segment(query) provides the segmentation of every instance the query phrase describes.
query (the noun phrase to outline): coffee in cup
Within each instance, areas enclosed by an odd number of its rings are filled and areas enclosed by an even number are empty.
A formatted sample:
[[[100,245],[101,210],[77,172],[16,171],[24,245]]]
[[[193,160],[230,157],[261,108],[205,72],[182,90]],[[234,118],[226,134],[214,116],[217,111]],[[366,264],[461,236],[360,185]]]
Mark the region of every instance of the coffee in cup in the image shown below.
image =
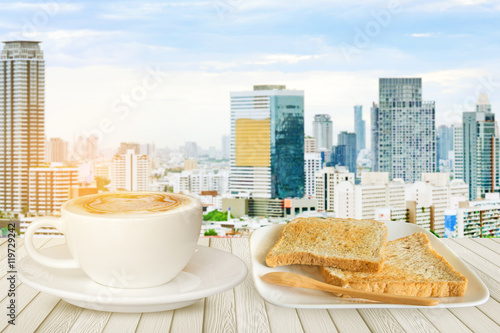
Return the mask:
[[[201,203],[198,199],[185,195],[160,192],[127,192],[107,192],[75,198],[66,202],[61,209],[61,218],[51,217],[38,218],[29,226],[25,235],[25,243],[28,254],[36,261],[46,266],[60,268],[80,268],[93,280],[103,285],[121,288],[141,288],[161,285],[173,279],[186,265],[195,251],[201,227],[202,215]],[[47,257],[36,250],[33,244],[33,237],[36,230],[44,226],[56,227],[64,235],[73,258],[64,260]]]

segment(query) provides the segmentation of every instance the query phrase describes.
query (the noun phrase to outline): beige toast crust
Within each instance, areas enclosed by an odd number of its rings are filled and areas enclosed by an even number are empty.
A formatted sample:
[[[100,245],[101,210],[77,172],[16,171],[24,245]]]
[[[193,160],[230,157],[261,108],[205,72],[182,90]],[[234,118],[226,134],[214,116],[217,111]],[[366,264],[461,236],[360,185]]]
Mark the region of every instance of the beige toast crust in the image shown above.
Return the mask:
[[[328,283],[346,288],[383,293],[414,296],[431,297],[464,296],[467,286],[467,278],[458,272],[440,255],[430,246],[430,241],[424,233],[416,233],[393,241],[389,241],[386,250],[386,261],[382,270],[376,273],[370,274],[359,272],[352,272],[330,267],[320,267],[324,279]]]
[[[384,262],[384,252],[388,232],[385,224],[377,221],[369,220],[341,219],[331,218],[298,218],[283,226],[279,239],[266,256],[266,264],[270,267],[295,264],[326,266],[333,266],[349,270],[357,271],[376,272],[380,270]]]

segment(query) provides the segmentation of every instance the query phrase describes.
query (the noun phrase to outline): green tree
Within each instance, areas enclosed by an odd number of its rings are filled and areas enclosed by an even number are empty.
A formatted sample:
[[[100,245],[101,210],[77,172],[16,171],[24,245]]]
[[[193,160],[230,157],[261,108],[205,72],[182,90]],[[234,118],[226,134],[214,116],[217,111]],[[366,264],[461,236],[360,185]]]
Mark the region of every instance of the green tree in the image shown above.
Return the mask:
[[[205,231],[204,236],[218,236],[218,234],[214,229],[210,229],[207,231]]]
[[[203,215],[203,220],[206,221],[227,221],[227,217],[228,213],[227,211],[223,212],[216,210],[215,210]],[[235,218],[234,217],[231,213],[231,218]]]
[[[108,191],[108,190],[105,186],[109,184],[110,184],[111,181],[107,178],[105,177],[97,176],[95,177],[97,188],[102,191]]]

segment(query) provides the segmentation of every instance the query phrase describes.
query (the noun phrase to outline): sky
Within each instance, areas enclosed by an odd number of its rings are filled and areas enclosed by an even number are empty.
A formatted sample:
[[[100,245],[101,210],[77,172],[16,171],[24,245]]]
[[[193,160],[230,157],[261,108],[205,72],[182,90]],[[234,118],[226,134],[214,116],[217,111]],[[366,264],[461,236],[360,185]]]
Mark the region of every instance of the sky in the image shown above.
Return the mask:
[[[230,132],[229,92],[251,90],[255,84],[285,84],[288,89],[305,90],[305,133],[311,135],[314,114],[328,113],[333,121],[335,144],[337,132],[354,130],[353,105],[362,105],[368,140],[370,128],[370,106],[378,100],[378,79],[382,77],[422,77],[423,99],[436,102],[436,125],[460,122],[462,111],[472,111],[479,92],[488,93],[494,112],[500,112],[500,3],[496,0],[295,0],[121,1],[0,1],[0,40],[40,40],[46,63],[46,135],[71,141],[79,135],[97,134],[101,147],[115,148],[122,142],[155,143],[157,147],[179,148],[187,141],[196,141],[201,148],[221,147],[221,136]]]

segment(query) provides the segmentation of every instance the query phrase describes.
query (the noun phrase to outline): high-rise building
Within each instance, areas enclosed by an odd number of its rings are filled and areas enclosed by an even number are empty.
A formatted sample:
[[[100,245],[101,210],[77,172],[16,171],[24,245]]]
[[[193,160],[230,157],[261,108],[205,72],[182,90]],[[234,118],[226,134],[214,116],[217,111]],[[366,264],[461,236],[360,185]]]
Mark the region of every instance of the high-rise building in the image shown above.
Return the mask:
[[[454,179],[459,179],[464,180],[464,161],[463,148],[464,150],[463,143],[463,127],[461,123],[453,125],[453,155],[454,153],[453,162],[453,169]]]
[[[113,157],[110,171],[111,182],[109,188],[113,191],[117,190],[140,191],[148,191],[150,168],[149,158],[145,155],[137,155],[133,149],[129,149],[125,155],[116,155]]]
[[[436,168],[435,106],[435,101],[428,102],[422,101],[422,85],[421,78],[379,78],[379,85],[378,139],[377,165],[379,171],[388,172],[392,178],[401,178],[412,183],[421,178],[422,173],[434,172]]]
[[[146,155],[150,157],[154,157],[155,155],[155,146],[154,141],[153,143],[149,143],[143,144],[140,145],[140,155]]]
[[[458,208],[451,210],[447,210],[446,214],[447,222],[446,237],[450,238],[455,237],[461,238],[466,237],[474,238],[493,237],[497,238],[500,237],[500,200],[497,199],[470,201],[461,202]]]
[[[500,175],[499,164],[499,138],[496,133],[496,129],[495,114],[491,112],[491,107],[487,95],[480,95],[477,102],[475,112],[463,112],[463,150],[464,172],[464,180],[469,186],[469,199],[473,200],[484,197],[485,193],[490,192],[499,192],[499,186]]]
[[[39,42],[31,41],[10,41],[5,43],[4,47],[0,55],[0,194],[0,211],[18,213],[28,208],[29,202],[29,169],[43,163],[44,158],[45,98],[45,64]]]
[[[87,142],[86,147],[87,151],[86,158],[89,160],[96,160],[98,156],[98,137],[92,134],[87,137]]]
[[[357,137],[355,133],[343,132],[338,134],[338,145],[334,149],[334,153],[332,156],[332,164],[335,166],[344,166],[348,168],[348,170],[356,175],[356,170],[357,150],[356,145]]]
[[[433,215],[433,219],[431,229],[442,237],[444,236],[445,222],[445,210],[451,207],[461,201],[467,201],[468,197],[468,185],[458,178],[450,182],[450,177],[448,173],[424,173],[421,180],[409,185],[407,189],[406,199],[410,201],[414,201],[419,205],[428,207],[432,205]]]
[[[316,139],[312,137],[306,137],[304,141],[304,145],[305,153],[315,153],[319,150],[317,150]]]
[[[323,149],[329,150],[332,148],[333,134],[333,128],[331,119],[330,115],[326,114],[318,114],[314,116],[313,127],[313,136],[316,140],[316,146],[318,150]]]
[[[198,157],[198,146],[196,142],[193,142],[190,141],[186,142],[184,150],[184,155],[186,159],[197,159]]]
[[[439,165],[439,160],[449,160],[449,152],[453,150],[453,127],[449,127],[445,125],[440,125],[437,130],[437,136],[438,140],[436,146],[436,151],[437,157],[436,159]]]
[[[134,151],[134,154],[139,155],[140,153],[140,145],[139,143],[127,142],[121,142],[116,154],[119,155],[126,155],[129,149]]]
[[[184,171],[188,171],[196,169],[198,169],[198,165],[196,161],[197,160],[191,159],[188,159],[184,160]]]
[[[228,135],[223,135],[222,138],[222,155],[223,159],[229,160],[230,156],[230,136]]]
[[[47,156],[46,161],[50,163],[55,162],[62,163],[68,161],[68,143],[60,138],[50,138],[47,143],[46,150]]]
[[[44,215],[49,215],[59,213],[63,203],[68,201],[71,187],[78,184],[78,168],[62,167],[34,167],[29,169],[29,212]]]
[[[200,194],[207,191],[213,191],[222,194],[226,193],[228,189],[229,175],[228,171],[224,169],[214,170],[216,169],[196,169],[188,171],[184,171],[180,173],[175,173],[173,176],[173,188],[174,192],[187,194],[190,193]]]
[[[322,166],[322,159],[320,153],[308,153],[306,152],[304,156],[305,180],[305,195],[308,197],[315,196],[315,174],[321,170]]]
[[[335,189],[341,182],[347,181],[354,184],[354,173],[350,173],[346,168],[340,168],[326,167],[316,173],[315,177],[316,187],[315,191],[317,202],[317,210],[330,212],[334,211],[335,193]]]
[[[395,212],[399,212],[400,217],[404,217],[406,211],[405,196],[405,190],[406,186],[403,180],[399,179],[389,180],[389,174],[386,172],[363,172],[361,176],[361,183],[356,185],[351,181],[342,181],[335,187],[334,192],[335,197],[334,206],[336,217],[346,218],[367,219],[373,219],[377,218],[377,210],[384,208],[389,208]]]
[[[364,119],[363,121],[362,112],[362,107],[361,105],[358,105],[354,106],[354,122],[356,138],[356,144],[357,152],[358,152],[363,149],[365,149],[366,143],[365,133],[366,131],[366,125]]]
[[[379,145],[379,108],[377,103],[373,102],[371,109],[371,153],[372,167],[372,171],[378,171],[378,158],[379,148],[378,143]]]
[[[284,85],[266,86],[254,86],[254,91],[231,92],[231,126],[230,193],[236,197],[271,198],[303,197],[305,180],[304,169],[304,91],[288,90]]]

